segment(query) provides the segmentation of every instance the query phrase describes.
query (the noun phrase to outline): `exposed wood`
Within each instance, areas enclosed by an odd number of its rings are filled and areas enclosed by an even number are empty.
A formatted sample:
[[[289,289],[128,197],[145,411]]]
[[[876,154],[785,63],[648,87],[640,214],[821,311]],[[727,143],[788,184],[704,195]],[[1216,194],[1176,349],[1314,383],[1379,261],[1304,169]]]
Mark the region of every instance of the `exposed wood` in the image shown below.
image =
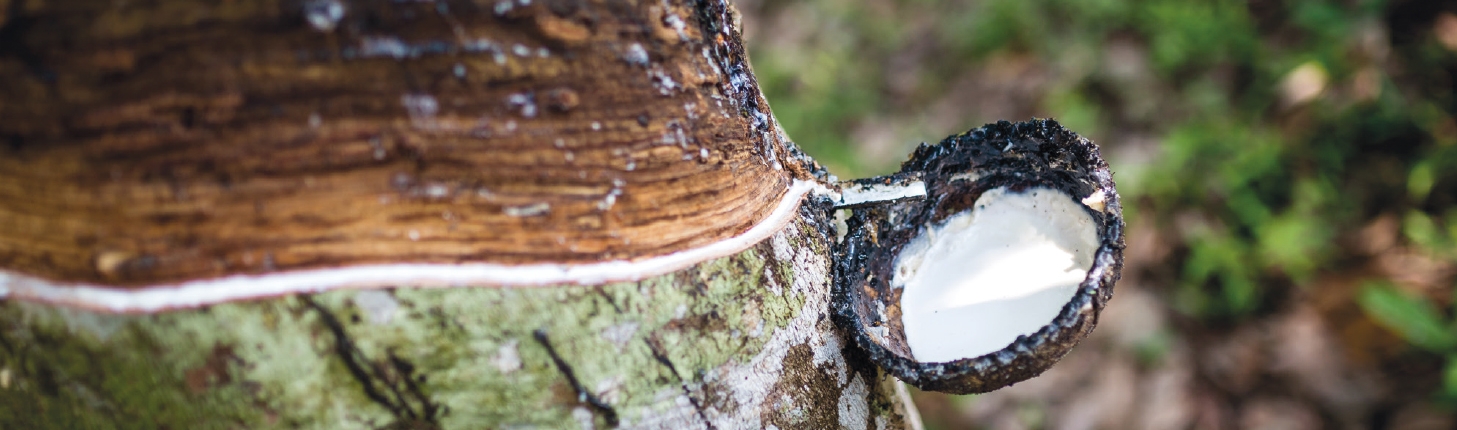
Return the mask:
[[[570,1],[504,2],[319,2],[13,2],[4,25],[0,62],[0,135],[7,144],[0,169],[0,266],[57,281],[136,286],[218,276],[382,262],[576,263],[660,255],[717,241],[745,231],[770,211],[796,171],[751,77],[737,38],[727,31],[725,5]]]

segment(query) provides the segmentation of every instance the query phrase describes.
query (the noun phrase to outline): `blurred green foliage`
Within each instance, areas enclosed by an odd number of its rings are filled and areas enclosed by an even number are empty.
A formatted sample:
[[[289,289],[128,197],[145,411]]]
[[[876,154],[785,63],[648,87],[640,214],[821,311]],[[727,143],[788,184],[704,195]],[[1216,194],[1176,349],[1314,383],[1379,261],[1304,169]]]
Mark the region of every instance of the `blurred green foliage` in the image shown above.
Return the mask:
[[[1370,282],[1364,289],[1359,299],[1361,306],[1376,320],[1399,334],[1410,343],[1427,351],[1445,356],[1447,363],[1443,373],[1441,399],[1450,404],[1457,403],[1457,319],[1447,318],[1428,300],[1405,293],[1386,282]]]
[[[909,140],[895,154],[905,154],[916,139],[933,141],[962,129],[906,131],[927,124],[946,104],[933,104],[970,71],[994,69],[1011,59],[1030,58],[1048,77],[1037,85],[1041,99],[1029,101],[1034,115],[1054,118],[1100,143],[1113,166],[1131,226],[1147,228],[1173,249],[1147,276],[1167,292],[1177,310],[1195,319],[1235,320],[1276,307],[1279,290],[1320,288],[1320,276],[1337,276],[1361,261],[1358,231],[1382,216],[1399,218],[1399,246],[1448,265],[1457,264],[1457,100],[1457,47],[1444,47],[1434,35],[1435,16],[1457,12],[1457,5],[1435,2],[1384,0],[987,0],[813,1],[764,3],[763,9],[794,9],[803,22],[762,22],[759,37],[797,36],[797,50],[773,39],[754,43],[754,66],[774,110],[794,139],[838,174],[852,178],[891,171],[898,160],[858,157],[859,126],[885,117],[901,125],[897,136]],[[1409,296],[1379,279],[1358,298],[1366,312],[1419,347],[1457,358],[1457,322],[1451,318],[1451,297]],[[1457,366],[1448,372],[1450,394],[1457,400]],[[1007,118],[979,118],[970,110],[965,127]],[[1131,47],[1138,55],[1111,56],[1117,46]],[[912,86],[895,83],[910,69]],[[1145,149],[1122,140],[1153,140]]]

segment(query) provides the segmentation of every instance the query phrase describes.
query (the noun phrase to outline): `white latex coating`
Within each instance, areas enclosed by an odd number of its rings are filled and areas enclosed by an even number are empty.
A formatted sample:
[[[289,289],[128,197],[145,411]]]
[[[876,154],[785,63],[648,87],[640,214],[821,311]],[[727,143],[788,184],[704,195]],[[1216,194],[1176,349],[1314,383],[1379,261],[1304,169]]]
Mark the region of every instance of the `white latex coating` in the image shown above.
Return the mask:
[[[915,197],[925,196],[927,192],[924,182],[914,181],[904,185],[897,184],[893,185],[875,184],[864,185],[858,184],[845,186],[841,194],[841,198],[838,206],[848,206],[871,202],[883,202]]]
[[[974,209],[951,216],[941,224],[933,226],[908,243],[896,260],[892,285],[904,288],[901,300],[902,320],[912,355],[920,362],[944,362],[984,355],[1009,346],[1019,335],[1030,335],[1051,322],[1071,299],[1091,268],[1098,245],[1095,222],[1082,204],[1062,191],[1036,187],[1019,193],[999,188],[985,192],[975,203]]]
[[[498,286],[524,287],[557,285],[567,283],[590,285],[619,281],[634,281],[675,271],[706,260],[738,253],[769,238],[799,216],[799,203],[812,191],[822,194],[829,192],[815,182],[796,179],[767,217],[739,235],[698,247],[658,256],[633,260],[614,260],[582,264],[554,263],[511,265],[491,263],[404,263],[363,265],[287,271],[254,275],[248,274],[131,288],[82,283],[60,283],[24,274],[0,270],[0,300],[19,299],[119,313],[141,313],[204,306],[233,301],[302,293],[315,293],[347,288],[362,289],[408,286],[421,287]]]

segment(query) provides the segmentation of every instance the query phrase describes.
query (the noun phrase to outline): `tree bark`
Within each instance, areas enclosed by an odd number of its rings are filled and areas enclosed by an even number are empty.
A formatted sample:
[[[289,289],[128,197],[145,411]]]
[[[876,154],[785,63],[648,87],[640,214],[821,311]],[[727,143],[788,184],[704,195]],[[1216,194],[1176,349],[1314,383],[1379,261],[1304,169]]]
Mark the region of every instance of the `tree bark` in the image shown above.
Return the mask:
[[[770,239],[738,254],[639,282],[539,288],[410,288],[334,291],[143,315],[118,315],[12,300],[0,305],[0,428],[463,428],[535,426],[551,428],[904,428],[912,407],[891,378],[868,362],[827,317],[830,295],[829,233],[823,206],[806,205],[798,219]]]
[[[286,1],[109,3],[0,0],[0,136],[0,274],[0,428],[915,428],[919,423],[900,383],[875,367],[831,321],[831,205],[825,196],[788,199],[790,184],[815,183],[825,177],[784,138],[756,87],[726,3],[609,1],[391,2]],[[492,278],[464,282],[409,278],[250,292],[279,274],[397,263],[446,268],[479,263],[555,270],[601,263],[634,264],[744,237],[778,209],[796,207],[785,225],[720,257],[627,276],[547,282]],[[192,282],[220,279],[243,286],[208,289],[215,301],[172,300]],[[158,306],[117,305],[99,297],[122,296]]]

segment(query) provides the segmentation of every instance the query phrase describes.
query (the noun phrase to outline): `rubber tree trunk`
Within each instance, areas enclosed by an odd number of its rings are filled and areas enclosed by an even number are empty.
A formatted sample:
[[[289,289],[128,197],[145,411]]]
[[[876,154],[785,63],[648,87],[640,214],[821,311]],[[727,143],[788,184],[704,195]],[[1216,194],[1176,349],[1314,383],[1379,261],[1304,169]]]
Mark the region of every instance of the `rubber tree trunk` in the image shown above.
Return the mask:
[[[917,428],[905,391],[848,343],[829,318],[832,232],[829,200],[808,192],[827,177],[786,139],[758,92],[728,6],[720,1],[345,2],[332,0],[120,3],[0,0],[0,221],[0,428]]]
[[[0,420],[5,428],[470,428],[515,426],[657,428],[897,428],[905,426],[906,399],[895,395],[895,382],[850,350],[827,316],[829,291],[826,231],[811,207],[798,221],[748,251],[640,282],[537,288],[482,288],[349,290],[216,305],[205,308],[144,315],[118,315],[12,300],[0,305],[0,361]]]

